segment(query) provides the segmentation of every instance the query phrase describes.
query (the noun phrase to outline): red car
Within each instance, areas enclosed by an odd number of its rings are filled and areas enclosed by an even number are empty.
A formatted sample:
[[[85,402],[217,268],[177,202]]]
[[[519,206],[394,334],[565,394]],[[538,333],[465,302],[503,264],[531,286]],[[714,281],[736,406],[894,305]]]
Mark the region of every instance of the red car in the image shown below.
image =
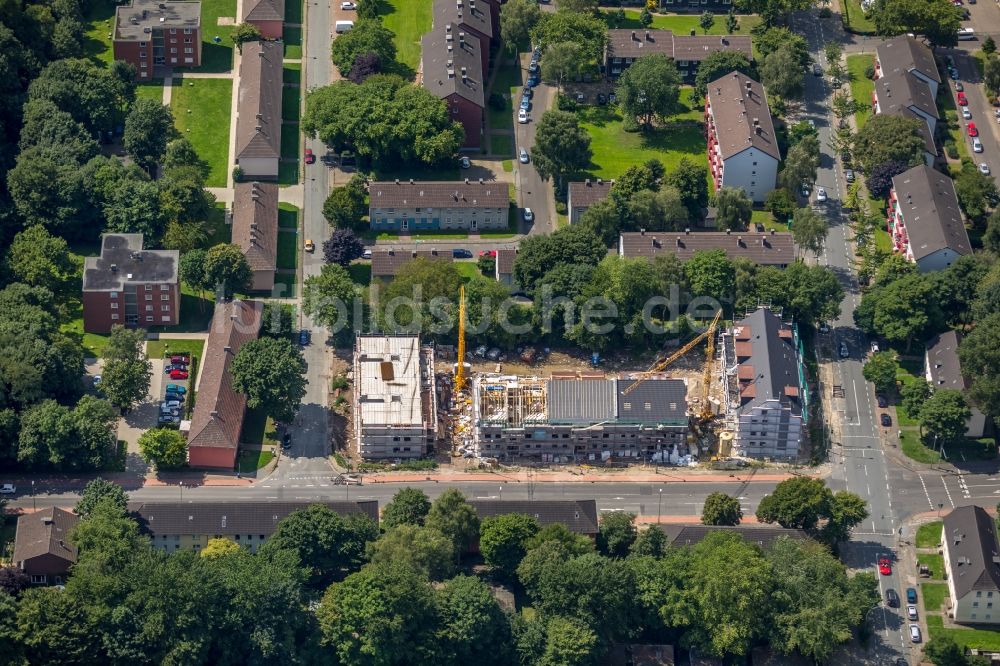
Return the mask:
[[[960,106],[968,106],[968,101],[966,96],[964,92],[958,92],[957,95],[957,99]]]
[[[170,357],[170,362],[173,364],[187,364],[188,360],[186,356],[176,355]]]
[[[170,378],[174,380],[182,380],[188,378],[188,371],[174,369],[170,373]]]
[[[878,565],[879,573],[886,576],[891,575],[892,572],[890,558],[883,556],[878,559]]]
[[[979,132],[974,122],[970,122],[967,126],[968,135],[971,137],[975,137],[979,135]]]
[[[315,156],[311,148],[305,149],[304,158],[306,164],[313,164],[315,161]]]
[[[481,250],[479,254],[479,256],[487,256],[495,258],[497,255],[497,251],[495,250]]]

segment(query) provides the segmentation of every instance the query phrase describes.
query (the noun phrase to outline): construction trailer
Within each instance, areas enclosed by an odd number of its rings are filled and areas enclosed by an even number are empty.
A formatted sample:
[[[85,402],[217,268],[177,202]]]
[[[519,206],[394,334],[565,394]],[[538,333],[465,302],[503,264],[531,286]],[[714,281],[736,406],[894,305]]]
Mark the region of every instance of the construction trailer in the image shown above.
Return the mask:
[[[354,432],[357,449],[363,459],[419,458],[433,451],[437,435],[437,413],[433,346],[421,346],[419,336],[391,335],[359,335],[356,339],[354,354]]]
[[[646,377],[633,391],[629,388],[639,380],[636,376],[619,378],[595,373],[564,373],[545,378],[490,374],[477,376],[472,385],[473,432],[472,445],[474,454],[482,458],[537,460],[544,462],[595,462],[612,460],[678,462],[688,455],[689,416],[687,412],[687,387],[684,380],[662,376]]]

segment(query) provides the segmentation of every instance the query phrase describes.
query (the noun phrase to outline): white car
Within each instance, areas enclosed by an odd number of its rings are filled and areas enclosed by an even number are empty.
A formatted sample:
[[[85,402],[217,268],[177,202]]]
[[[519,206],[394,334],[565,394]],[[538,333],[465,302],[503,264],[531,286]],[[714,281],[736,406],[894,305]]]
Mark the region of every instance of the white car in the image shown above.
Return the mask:
[[[918,617],[917,609],[915,605],[907,605],[907,615],[909,620],[916,621]]]
[[[5,484],[0,485],[0,494],[16,494],[16,485],[8,483],[3,483]]]
[[[916,624],[909,624],[909,632],[912,643],[921,643],[921,634],[920,627]]]
[[[369,249],[364,249],[362,257],[365,259],[372,259],[372,251]]]
[[[990,175],[991,171],[990,167],[987,163],[983,162],[978,166],[980,173],[986,175]]]
[[[523,109],[519,109],[518,114],[518,123],[523,124],[527,124],[528,120],[527,112]]]
[[[530,160],[529,159],[529,154],[525,148],[519,148],[519,162],[523,164],[528,164]]]
[[[821,187],[817,188],[817,192],[816,196],[817,202],[823,202],[827,201],[827,194],[824,188]]]
[[[341,10],[356,10],[356,6],[354,2],[345,2],[340,3]]]
[[[972,115],[970,110],[966,107],[962,107],[962,115],[963,119],[967,120],[971,120],[972,119]]]
[[[978,137],[973,137],[973,151],[976,153],[982,153],[984,149],[982,143]]]
[[[529,208],[525,208],[523,215],[525,222],[533,222],[534,218],[533,211]]]
[[[874,341],[871,344],[871,352],[873,353],[877,353],[880,351],[879,347],[878,342]]]

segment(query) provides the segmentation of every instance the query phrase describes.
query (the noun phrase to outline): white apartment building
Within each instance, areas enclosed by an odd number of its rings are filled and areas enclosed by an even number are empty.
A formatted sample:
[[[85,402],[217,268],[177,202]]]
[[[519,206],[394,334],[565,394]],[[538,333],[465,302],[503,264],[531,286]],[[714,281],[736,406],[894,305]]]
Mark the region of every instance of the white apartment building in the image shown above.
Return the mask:
[[[953,181],[947,176],[925,165],[920,165],[893,177],[888,202],[887,231],[891,234],[894,251],[901,253],[910,261],[915,263],[921,272],[927,272],[945,269],[961,256],[972,253],[972,249],[964,223]]]

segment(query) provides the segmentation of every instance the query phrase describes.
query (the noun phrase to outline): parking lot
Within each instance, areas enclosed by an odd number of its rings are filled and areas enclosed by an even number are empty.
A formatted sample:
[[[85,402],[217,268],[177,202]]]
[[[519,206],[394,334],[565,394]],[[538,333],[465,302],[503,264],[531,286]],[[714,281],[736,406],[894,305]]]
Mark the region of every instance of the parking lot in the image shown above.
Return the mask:
[[[157,425],[179,425],[181,420],[190,418],[190,400],[192,392],[190,388],[191,357],[187,354],[178,354],[159,360],[163,365],[159,390],[155,394],[157,398],[158,414]]]

